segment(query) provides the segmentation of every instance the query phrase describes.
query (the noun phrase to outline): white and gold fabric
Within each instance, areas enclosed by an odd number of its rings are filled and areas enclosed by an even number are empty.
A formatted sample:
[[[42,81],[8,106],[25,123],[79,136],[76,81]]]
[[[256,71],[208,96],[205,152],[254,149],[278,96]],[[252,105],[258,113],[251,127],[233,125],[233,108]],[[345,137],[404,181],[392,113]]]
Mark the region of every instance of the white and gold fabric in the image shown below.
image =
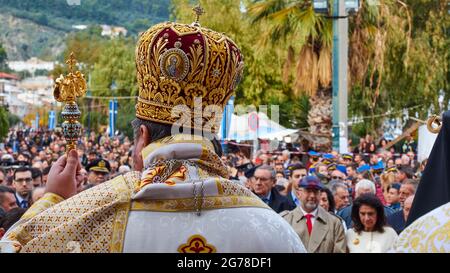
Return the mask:
[[[218,156],[214,153],[212,143],[206,139],[192,140],[190,136],[178,135],[154,142],[144,149],[143,154],[145,169],[143,173],[131,172],[108,181],[65,200],[53,194],[47,194],[32,206],[19,222],[8,231],[1,243],[3,251],[26,252],[195,252],[306,252],[299,238],[289,224],[246,188],[225,179],[226,169]]]
[[[394,252],[407,253],[450,253],[450,202],[435,209],[416,220],[401,233],[394,247]]]

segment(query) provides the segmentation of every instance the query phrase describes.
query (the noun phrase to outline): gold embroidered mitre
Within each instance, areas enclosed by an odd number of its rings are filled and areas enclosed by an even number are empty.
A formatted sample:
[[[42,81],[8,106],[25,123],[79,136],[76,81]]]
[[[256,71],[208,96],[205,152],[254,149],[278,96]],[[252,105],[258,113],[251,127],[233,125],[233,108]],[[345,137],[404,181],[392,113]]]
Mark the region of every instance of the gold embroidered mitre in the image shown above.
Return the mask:
[[[153,26],[141,35],[136,48],[136,57],[137,77],[139,85],[139,96],[136,108],[136,117],[143,119],[166,124],[176,124],[207,131],[218,132],[223,110],[227,102],[241,78],[243,69],[243,57],[239,49],[233,41],[225,35],[200,26],[197,22],[191,25],[167,22]]]

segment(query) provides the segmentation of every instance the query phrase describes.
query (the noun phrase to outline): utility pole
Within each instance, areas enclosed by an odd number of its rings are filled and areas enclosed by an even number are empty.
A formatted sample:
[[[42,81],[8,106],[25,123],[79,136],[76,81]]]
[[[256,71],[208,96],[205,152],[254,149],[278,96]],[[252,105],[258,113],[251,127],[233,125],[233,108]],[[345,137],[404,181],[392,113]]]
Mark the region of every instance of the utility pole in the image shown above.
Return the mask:
[[[88,106],[88,124],[87,137],[89,140],[91,129],[91,105],[92,101],[91,80],[91,73],[89,73],[88,86],[87,94]]]
[[[333,66],[332,89],[332,116],[333,124],[332,131],[333,149],[341,153],[348,152],[348,93],[347,89],[348,85],[347,80],[348,54],[348,19],[344,0],[335,0],[333,8],[333,56],[332,60]]]

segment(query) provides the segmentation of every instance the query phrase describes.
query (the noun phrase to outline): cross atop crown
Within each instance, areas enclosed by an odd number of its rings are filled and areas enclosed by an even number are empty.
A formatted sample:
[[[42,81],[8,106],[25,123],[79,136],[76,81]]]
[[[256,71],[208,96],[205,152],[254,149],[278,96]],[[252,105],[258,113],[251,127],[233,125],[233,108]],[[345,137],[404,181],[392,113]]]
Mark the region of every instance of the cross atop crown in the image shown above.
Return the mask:
[[[69,72],[73,72],[73,68],[74,66],[77,62],[74,56],[74,54],[75,53],[71,52],[69,58],[66,62],[66,64],[67,64],[69,68]]]
[[[198,5],[197,6],[193,8],[194,13],[195,11],[196,17],[196,21],[195,19],[194,25],[199,26],[199,22],[200,16],[201,16],[205,13],[204,9],[200,6],[200,4]]]

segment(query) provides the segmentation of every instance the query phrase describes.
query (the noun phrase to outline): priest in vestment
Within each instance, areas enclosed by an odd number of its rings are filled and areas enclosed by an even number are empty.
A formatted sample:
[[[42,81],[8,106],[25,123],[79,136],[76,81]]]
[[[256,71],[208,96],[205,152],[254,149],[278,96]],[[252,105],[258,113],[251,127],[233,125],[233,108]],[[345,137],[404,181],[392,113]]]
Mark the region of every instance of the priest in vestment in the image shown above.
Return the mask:
[[[163,252],[199,253],[208,252],[305,252],[304,246],[291,226],[246,188],[228,180],[227,168],[220,159],[221,152],[219,143],[214,137],[218,130],[223,109],[241,78],[243,69],[243,58],[240,50],[232,40],[223,34],[201,27],[197,22],[191,25],[167,22],[153,26],[141,35],[136,48],[136,61],[139,96],[136,107],[136,118],[132,123],[135,132],[134,157],[135,170],[77,194],[77,180],[80,164],[74,150],[54,164],[50,173],[45,195],[29,209],[23,217],[5,235],[0,244],[3,252]]]

